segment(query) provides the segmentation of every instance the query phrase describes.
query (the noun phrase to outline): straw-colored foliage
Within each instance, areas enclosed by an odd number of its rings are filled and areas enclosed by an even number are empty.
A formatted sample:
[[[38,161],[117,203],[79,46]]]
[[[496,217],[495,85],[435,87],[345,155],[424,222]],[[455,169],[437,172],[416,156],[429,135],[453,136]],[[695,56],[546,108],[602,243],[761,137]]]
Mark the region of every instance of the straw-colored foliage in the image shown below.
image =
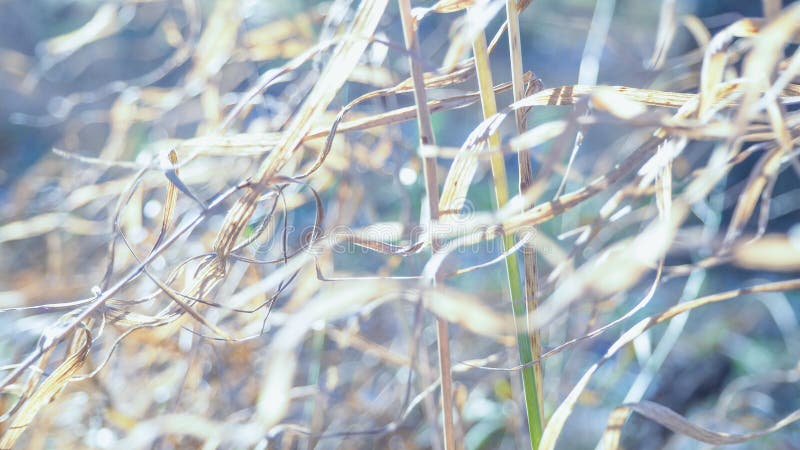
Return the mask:
[[[610,361],[641,375],[651,363],[639,358],[644,341],[669,346],[665,330],[695,312],[737,302],[798,300],[800,260],[799,230],[772,221],[796,210],[800,194],[798,148],[800,136],[800,5],[764,0],[764,17],[737,19],[712,32],[695,16],[678,12],[674,1],[664,0],[645,70],[665,75],[651,85],[626,86],[616,81],[555,86],[536,77],[540,62],[522,55],[541,43],[526,31],[527,18],[546,13],[535,1],[337,1],[256,20],[245,15],[240,1],[184,2],[108,2],[68,32],[41,41],[37,60],[0,51],[0,67],[20,91],[36,92],[49,76],[106,42],[125,42],[124,31],[147,23],[167,57],[151,71],[55,98],[49,116],[15,115],[16,123],[59,130],[57,145],[8,189],[0,227],[2,334],[1,448],[332,448],[480,448],[537,446],[544,450],[593,441],[608,449],[620,448],[632,412],[693,440],[718,445],[778,437],[800,417],[800,409],[777,418],[731,424],[729,434],[641,397],[603,398],[602,390],[628,379],[598,381]],[[513,409],[502,425],[474,416],[475,399],[494,395]],[[734,270],[757,274],[760,281],[737,278],[715,292],[689,289],[713,274]],[[606,433],[568,421],[583,407],[599,413]],[[614,135],[614,144],[582,151],[597,129]],[[441,126],[437,119],[458,109],[473,122]],[[451,27],[432,43],[426,20]],[[672,47],[682,33],[695,42],[687,49]],[[795,187],[777,196],[774,191],[779,178]],[[460,146],[436,146],[437,138]],[[559,235],[553,223],[569,225]]]

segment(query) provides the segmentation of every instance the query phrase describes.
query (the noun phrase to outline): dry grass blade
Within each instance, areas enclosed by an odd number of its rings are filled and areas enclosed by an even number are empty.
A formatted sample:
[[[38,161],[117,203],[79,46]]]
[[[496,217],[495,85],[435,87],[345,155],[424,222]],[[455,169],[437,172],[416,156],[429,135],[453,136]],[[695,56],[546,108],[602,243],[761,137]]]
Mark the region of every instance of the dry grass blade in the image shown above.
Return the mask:
[[[483,34],[483,31],[494,17],[502,10],[503,4],[502,0],[490,0],[486,1],[475,2],[471,5],[463,5],[469,6],[472,13],[463,16],[454,24],[450,34],[450,44],[447,53],[444,58],[443,67],[447,70],[456,66],[463,57],[470,49],[474,40],[479,34]]]
[[[587,332],[581,336],[570,340],[551,349],[543,353],[540,358],[547,358],[557,354],[584,340],[593,339],[611,328],[617,326],[633,316],[649,304],[655,293],[658,286],[662,279],[661,277],[663,269],[663,260],[659,261],[657,271],[653,281],[647,293],[631,308],[622,315],[614,320],[597,328]]]
[[[362,2],[355,19],[348,33],[348,38],[342,41],[335,49],[328,64],[301,108],[294,116],[276,147],[262,164],[255,178],[260,184],[269,185],[272,179],[289,159],[317,118],[327,107],[345,81],[369,43],[367,39],[375,30],[387,4],[386,0]],[[220,261],[224,261],[255,210],[257,201],[261,193],[256,189],[248,191],[227,214],[223,227],[215,240],[214,247]]]
[[[795,279],[791,280],[764,284],[747,288],[737,289],[703,297],[677,305],[659,314],[643,319],[624,333],[595,364],[588,369],[555,411],[545,429],[539,449],[544,450],[555,449],[558,438],[564,425],[577,403],[579,397],[601,365],[613,357],[623,348],[651,327],[670,320],[678,315],[700,307],[733,299],[746,295],[769,292],[778,292],[796,290],[800,289],[800,280]]]
[[[676,0],[662,0],[658,26],[656,34],[656,40],[653,54],[649,62],[650,68],[660,68],[663,64],[669,49],[672,44],[677,26],[676,13]]]
[[[120,6],[113,4],[105,4],[98,9],[89,21],[79,28],[70,32],[52,38],[44,43],[44,50],[49,54],[55,56],[62,56],[70,54],[87,45],[110,35],[120,30],[122,25],[124,25],[124,19],[120,18],[121,10]],[[130,14],[129,10],[126,14]]]
[[[413,81],[411,77],[391,88],[376,90],[360,96],[343,107],[337,115],[327,135],[325,145],[310,168],[296,178],[302,179],[309,176],[322,166],[332,148],[334,138],[342,123],[341,131],[354,129],[353,125],[346,123],[342,125],[343,117],[358,105],[369,100],[400,93],[414,91]],[[444,87],[463,82],[470,78],[473,74],[470,66],[466,65],[450,73],[442,75],[429,73],[423,75],[425,88]],[[390,117],[392,113],[388,112],[380,115],[384,119]],[[319,133],[310,132],[307,139],[314,137]],[[412,112],[417,113],[416,106]]]
[[[745,239],[743,243],[736,246],[732,249],[732,262],[741,267],[756,270],[766,270],[780,272],[795,272],[800,270],[800,249],[797,244],[785,236],[777,234],[769,234],[754,240]]]
[[[770,427],[739,436],[711,431],[689,404],[641,402],[666,398],[696,403],[701,395],[673,396],[675,385],[653,385],[658,378],[697,381],[682,369],[711,365],[717,414],[743,427],[750,408],[775,419],[798,408],[794,397],[769,392],[772,402],[756,405],[751,390],[787,388],[768,384],[776,372],[794,384],[799,322],[792,310],[800,282],[786,277],[800,269],[797,226],[800,128],[800,5],[762,0],[763,18],[744,18],[730,1],[713,17],[705,13],[722,2],[640,2],[615,11],[615,0],[538,5],[530,16],[521,14],[530,0],[436,0],[412,10],[412,0],[365,0],[261,6],[236,0],[159,2],[124,0],[55,8],[12,22],[31,5],[0,6],[0,23],[22,31],[0,51],[0,78],[4,83],[0,140],[11,152],[0,152],[0,322],[4,330],[1,393],[2,447],[183,448],[403,447],[412,450],[512,447],[542,448],[587,448],[586,424],[569,420],[586,408],[592,418],[612,412],[604,445],[618,447],[624,431],[631,447],[667,445],[656,433],[629,434],[624,422],[635,412],[688,437],[718,445],[772,433],[799,416],[796,412]],[[791,448],[798,437],[783,429],[762,442]],[[516,159],[519,189],[509,189],[508,159]],[[564,64],[580,60],[575,83]],[[583,53],[571,43],[588,30]],[[722,302],[747,295],[758,296],[758,302]],[[664,310],[633,323],[647,308]],[[621,327],[622,334],[606,341],[611,327]],[[531,72],[547,74],[548,90]],[[714,303],[713,311],[686,313]],[[500,302],[510,296],[513,315]],[[136,380],[136,390],[119,381]]]
[[[452,13],[467,9],[475,3],[475,0],[440,0],[430,7],[424,8],[414,8],[412,11],[412,15],[416,21],[420,20],[426,15],[431,12],[440,13]]]
[[[112,167],[119,167],[131,169],[142,169],[142,165],[125,161],[110,161],[106,159],[88,157],[54,148],[52,150],[54,154],[66,159],[73,159],[88,164]]]
[[[457,324],[474,333],[495,338],[506,336],[508,331],[512,329],[512,318],[499,315],[480,303],[478,299],[457,291],[445,288],[433,290],[425,296],[425,306],[439,317],[452,323]]]
[[[215,325],[209,322],[193,308],[179,297],[172,288],[169,287],[146,269],[143,271],[162,291],[185,312],[200,323],[210,329],[218,336],[226,340],[232,340],[230,336]]]
[[[752,216],[765,188],[777,177],[778,171],[781,165],[781,160],[787,148],[784,146],[773,149],[760,158],[754,169],[746,186],[737,203],[726,237],[726,242],[729,246],[740,236],[746,224]]]
[[[235,47],[237,38],[237,32],[241,22],[239,15],[235,13],[238,3],[234,0],[221,0],[216,2],[208,22],[198,42],[194,53],[192,70],[187,76],[187,83],[199,85],[205,84],[204,81],[218,72],[220,67],[225,63],[232,53]]]
[[[626,404],[616,408],[612,411],[606,431],[603,437],[602,448],[608,450],[616,450],[620,448],[619,441],[622,427],[631,412],[635,412],[659,424],[676,433],[687,436],[701,442],[714,445],[730,445],[749,441],[777,431],[800,420],[800,410],[796,410],[770,426],[761,430],[742,434],[734,434],[712,431],[694,424],[684,417],[664,406],[653,402],[644,401],[634,404]]]
[[[256,178],[263,183],[268,183],[270,180],[290,157],[319,115],[326,109],[353,69],[369,43],[368,37],[373,34],[387,5],[387,0],[363,1],[347,34],[347,38],[337,46],[314,87],[300,109],[294,116],[283,135],[280,144],[263,163]]]
[[[784,47],[800,39],[800,5],[795,4],[788,7],[773,21],[765,26],[761,24],[755,31],[761,31],[753,39],[753,49],[746,55],[742,72],[743,78],[746,82],[746,91],[743,99],[742,106],[737,115],[737,124],[743,124],[755,112],[752,107],[763,90],[768,90],[773,75],[784,56]]]
[[[743,73],[747,88],[737,118],[737,124],[746,123],[749,115],[754,113],[752,108],[761,92],[769,90],[770,76],[776,68],[783,55],[784,47],[791,42],[800,29],[800,5],[792,5],[771,23],[764,27],[760,34],[754,38],[754,49],[746,56]],[[772,183],[780,168],[782,157],[792,149],[791,134],[788,130],[781,106],[776,102],[766,105],[767,113],[773,130],[776,134],[779,147],[764,155],[751,175],[748,186],[737,205],[726,238],[728,246],[741,233],[744,226],[754,212],[756,204],[765,188]]]
[[[726,51],[735,38],[753,36],[762,25],[762,21],[755,19],[742,19],[725,28],[724,30],[713,37],[706,50],[701,71],[701,77],[699,89],[701,101],[698,115],[702,117],[710,106],[712,99],[716,97],[715,89],[723,80],[724,72],[727,65],[729,56]]]
[[[137,266],[133,268],[115,284],[100,292],[95,293],[94,297],[88,302],[81,302],[82,308],[72,313],[68,313],[61,317],[68,323],[58,327],[57,333],[48,336],[47,340],[33,351],[7,375],[0,383],[0,389],[5,388],[13,382],[29,367],[43,355],[50,351],[63,339],[76,329],[99,309],[104,306],[111,297],[122,289],[132,280],[138,277],[147,264],[151,263],[163,251],[183,235],[189,232],[197,226],[210,210],[206,210],[180,228],[171,236],[165,240],[159,248],[155,249]],[[237,186],[218,196],[216,200],[209,205],[209,209],[213,209],[241,187]]]
[[[74,337],[74,351],[49,374],[35,389],[14,415],[8,427],[0,439],[0,449],[11,449],[22,434],[30,425],[40,410],[57,396],[69,382],[71,377],[84,365],[91,345],[91,333],[85,328],[79,328]]]
[[[551,121],[533,128],[511,139],[509,143],[510,147],[515,151],[523,151],[538,146],[559,136],[567,130],[567,123],[564,121]]]
[[[162,217],[161,229],[154,245],[154,249],[158,247],[166,236],[174,211],[178,198],[178,188],[176,184],[170,181],[167,187],[164,210]],[[168,154],[169,161],[173,166],[178,164],[178,158],[177,153],[172,149]],[[176,167],[173,171],[176,178],[178,175],[178,170]]]
[[[647,105],[663,107],[678,108],[693,98],[693,94],[660,91],[649,89],[643,89],[621,86],[599,86],[572,85],[542,90],[532,95],[516,101],[513,108],[523,108],[535,106],[553,106],[574,105],[578,103],[580,99],[588,96],[597,90],[601,90],[605,92],[615,92],[630,100]]]
[[[290,399],[288,394],[292,386],[297,364],[297,348],[314,323],[321,321],[328,321],[354,311],[367,302],[375,299],[393,290],[384,280],[370,282],[337,282],[335,288],[321,292],[318,296],[318,301],[310,301],[304,309],[291,317],[272,341],[269,353],[271,357],[265,364],[257,407],[257,423],[267,431],[280,422],[288,410]]]
[[[278,144],[281,138],[280,133],[246,133],[221,136],[213,135],[189,139],[179,142],[174,142],[177,146],[175,150],[183,165],[200,156],[260,155],[271,152]],[[416,119],[417,113],[415,106],[398,108],[385,112],[338,123],[338,121],[343,119],[348,109],[362,101],[383,95],[403,92],[407,90],[406,81],[394,88],[376,91],[366,94],[345,107],[334,125],[314,128],[302,139],[303,143],[324,137],[330,139],[332,128],[336,133],[364,130],[395,124]],[[429,101],[427,106],[432,113],[467,107],[479,101],[479,93],[475,92]],[[441,87],[464,81],[460,70],[451,74],[426,78],[426,87]],[[511,89],[511,83],[503,83],[494,87],[495,92],[501,93]]]
[[[62,229],[76,235],[88,235],[105,233],[107,230],[102,223],[85,219],[67,214],[57,213],[46,213],[30,218],[0,225],[0,243],[26,239],[44,234],[58,229]]]

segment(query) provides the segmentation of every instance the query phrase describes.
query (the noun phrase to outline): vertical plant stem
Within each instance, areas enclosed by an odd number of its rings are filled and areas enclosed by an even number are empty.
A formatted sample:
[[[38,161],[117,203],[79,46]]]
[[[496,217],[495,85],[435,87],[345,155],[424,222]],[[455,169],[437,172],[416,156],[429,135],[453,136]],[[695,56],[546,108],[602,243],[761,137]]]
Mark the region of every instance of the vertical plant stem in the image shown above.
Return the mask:
[[[515,273],[509,270],[509,276],[512,286],[517,285],[512,290],[513,313],[517,324],[530,323],[520,319],[524,318],[528,319],[537,306],[537,272],[535,251],[532,245],[525,245],[523,249],[524,291],[524,299],[520,292],[520,276],[518,267]],[[526,366],[522,374],[528,425],[532,448],[537,448],[542,435],[543,419],[542,388],[542,377],[541,364]],[[522,63],[518,13],[515,0],[507,0],[506,4],[508,27],[509,47],[511,63],[514,102],[524,97],[525,90]],[[541,356],[540,333],[529,325],[527,329],[517,330],[517,339],[521,363],[528,365]],[[532,183],[532,172],[529,154],[523,151],[518,153],[519,192],[523,194]],[[526,128],[524,110],[516,109],[515,115],[518,134],[524,132]]]
[[[423,74],[417,58],[420,54],[413,18],[411,14],[410,0],[398,0],[406,47],[409,53],[409,63],[411,71],[414,96],[417,112],[420,145],[435,145],[435,142],[425,88]],[[454,450],[455,448],[450,351],[449,346],[449,333],[447,320],[436,317],[439,364],[441,380],[441,397],[443,413],[444,450]],[[438,208],[439,192],[436,171],[436,158],[426,157],[423,161],[423,175],[426,188],[430,226],[437,221],[439,214]],[[438,250],[438,244],[434,239],[431,244],[434,252]]]
[[[309,365],[307,385],[311,386],[315,386],[319,387],[322,368],[322,356],[324,351],[326,338],[325,331],[325,323],[322,327],[314,331],[311,343],[311,360]],[[317,446],[319,439],[315,434],[318,434],[324,418],[323,415],[324,408],[319,406],[324,401],[319,394],[309,398],[304,407],[304,414],[309,418],[311,432],[307,444],[307,448],[311,450]],[[324,392],[320,388],[318,392]]]

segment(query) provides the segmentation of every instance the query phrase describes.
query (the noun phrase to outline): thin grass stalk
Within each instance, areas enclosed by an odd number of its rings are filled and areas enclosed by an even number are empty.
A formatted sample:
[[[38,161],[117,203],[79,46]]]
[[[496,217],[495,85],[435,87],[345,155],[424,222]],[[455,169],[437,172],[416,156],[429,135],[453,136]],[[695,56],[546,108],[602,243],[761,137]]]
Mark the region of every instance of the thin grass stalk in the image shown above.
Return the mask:
[[[492,90],[493,82],[490,66],[485,35],[481,32],[473,43],[473,51],[475,59],[476,70],[481,96],[481,102],[484,119],[492,116],[497,113],[496,99]],[[503,154],[497,151],[500,147],[500,141],[499,132],[490,135],[488,142],[492,155],[490,159],[496,205],[501,209],[508,201],[509,197],[507,176]],[[505,260],[506,271],[512,303],[516,305],[523,302],[523,293],[520,281],[519,263],[516,254],[509,254]],[[504,251],[508,252],[515,244],[514,235],[504,233],[502,237]],[[531,373],[534,368],[526,367],[523,372],[523,378],[528,377],[535,380],[535,373]],[[524,349],[520,350],[521,357]],[[528,340],[526,335],[524,341]]]
[[[427,99],[422,69],[419,64],[417,58],[420,52],[409,0],[398,0],[406,47],[409,53],[409,62],[417,112],[420,146],[435,145],[435,141]],[[436,320],[439,363],[441,382],[441,397],[443,416],[444,446],[445,450],[455,450],[455,431],[453,417],[453,403],[448,322],[438,316]],[[439,218],[438,204],[439,200],[439,191],[436,170],[436,158],[426,157],[423,161],[423,174],[429,211],[429,221],[431,225]],[[434,253],[438,248],[438,243],[434,240],[431,244]]]
[[[541,439],[543,426],[542,377],[541,365],[526,366],[541,356],[540,334],[538,330],[532,330],[530,325],[524,330],[516,330],[521,363],[526,365],[522,374],[528,425],[532,449],[537,448]],[[537,271],[535,249],[530,245],[523,246],[524,296],[515,297],[512,289],[512,308],[517,324],[526,323],[537,306]],[[506,0],[509,46],[511,64],[514,102],[522,99],[525,94],[524,78],[522,63],[518,11],[515,0]],[[523,193],[533,184],[530,158],[528,152],[518,152],[519,192]],[[526,130],[524,109],[516,109],[515,115],[518,134]],[[509,276],[518,291],[520,282],[519,273],[514,274],[509,271]]]
[[[309,365],[308,376],[307,382],[309,386],[315,386],[319,387],[322,368],[322,359],[325,348],[326,335],[324,324],[314,331],[311,342],[311,361]],[[317,446],[319,439],[314,433],[319,433],[323,419],[322,413],[325,408],[315,408],[315,404],[318,405],[320,400],[317,396],[311,396],[304,406],[306,416],[309,417],[310,428],[312,433],[307,442],[307,448],[311,450]]]

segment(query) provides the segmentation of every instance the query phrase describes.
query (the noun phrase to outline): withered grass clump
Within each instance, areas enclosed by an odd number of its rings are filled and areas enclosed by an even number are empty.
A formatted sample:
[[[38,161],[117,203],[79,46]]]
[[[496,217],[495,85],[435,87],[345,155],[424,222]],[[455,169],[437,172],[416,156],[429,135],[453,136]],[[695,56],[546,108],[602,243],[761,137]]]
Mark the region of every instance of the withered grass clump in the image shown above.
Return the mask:
[[[796,400],[756,416],[726,405],[752,387],[797,382],[794,305],[800,285],[800,227],[775,220],[796,213],[799,191],[800,5],[763,0],[763,17],[732,20],[710,33],[703,21],[663,0],[648,68],[657,80],[646,87],[597,82],[616,2],[597,0],[575,85],[549,86],[535,75],[539,61],[525,60],[525,17],[549,13],[535,2],[443,0],[423,7],[405,0],[335,1],[312,8],[258,15],[236,0],[218,0],[209,11],[191,0],[173,3],[104,2],[82,26],[39,43],[36,60],[9,50],[0,55],[13,88],[30,96],[55,73],[84,63],[94,47],[125,42],[125,30],[151,27],[149,44],[167,54],[145,72],[50,98],[47,115],[11,114],[15,125],[59,131],[57,146],[10,187],[0,226],[3,373],[0,448],[558,448],[621,448],[632,412],[671,430],[674,442],[798,446],[797,435],[780,430],[800,419]],[[672,350],[685,342],[699,352],[726,352],[741,363],[746,348],[688,333],[688,313],[699,314],[722,302],[747,304],[745,297],[764,301],[788,346],[787,358],[719,382],[718,415],[708,403],[681,412],[647,398]],[[742,321],[733,307],[702,316],[704,324],[729,331]],[[456,109],[475,113],[469,125],[437,122],[438,114]],[[427,42],[426,21],[449,25],[449,42]],[[596,130],[615,135],[613,145],[593,145]],[[672,44],[685,34],[695,41],[686,51]],[[655,437],[635,445],[663,446]]]

